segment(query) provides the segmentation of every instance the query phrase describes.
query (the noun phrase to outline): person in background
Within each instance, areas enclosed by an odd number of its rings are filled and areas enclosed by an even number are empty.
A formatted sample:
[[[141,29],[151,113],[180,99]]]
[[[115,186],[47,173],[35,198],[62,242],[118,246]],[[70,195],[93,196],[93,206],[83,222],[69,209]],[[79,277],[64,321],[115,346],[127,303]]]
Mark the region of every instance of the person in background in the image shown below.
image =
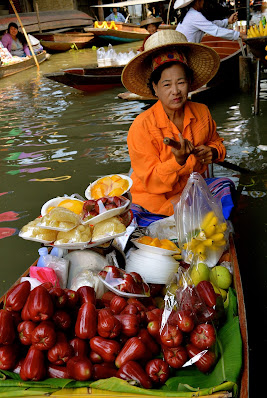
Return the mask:
[[[188,101],[188,93],[205,85],[216,74],[220,64],[220,57],[212,48],[194,43],[189,43],[184,35],[177,31],[164,29],[153,34],[145,43],[145,50],[129,62],[125,67],[122,73],[122,82],[129,91],[144,97],[158,100],[153,106],[136,117],[129,130],[127,140],[132,170],[131,176],[133,183],[131,188],[132,200],[132,210],[136,216],[140,212],[145,213],[145,218],[150,213],[163,216],[169,216],[174,213],[172,201],[176,201],[183,190],[191,173],[198,172],[203,176],[210,163],[223,161],[226,151],[222,139],[217,132],[216,125],[207,106],[203,104]],[[172,148],[164,144],[163,140],[166,136],[181,144],[179,149]],[[230,196],[230,186],[234,185],[230,179],[217,179],[217,184],[226,184]]]
[[[8,25],[7,33],[4,34],[1,40],[5,48],[7,48],[9,52],[10,52],[12,56],[24,57],[31,56],[31,54],[27,44],[25,36],[20,32],[18,30],[18,26],[16,23],[12,22]]]
[[[220,37],[230,40],[237,40],[240,38],[244,39],[248,36],[239,32],[231,29],[227,29],[228,24],[232,24],[237,21],[238,17],[237,12],[232,14],[230,17],[222,20],[209,21],[202,13],[204,5],[204,0],[176,0],[174,4],[174,8],[181,10],[180,18],[178,19],[178,23],[176,30],[185,35],[189,42],[200,43],[205,33],[209,34],[213,36]]]
[[[147,39],[153,34],[157,32],[159,26],[163,21],[161,17],[155,17],[151,16],[145,20],[141,21],[140,26],[141,27],[145,28],[148,32],[149,34],[144,40],[142,46],[137,50],[140,51],[144,51],[144,46]]]
[[[120,13],[116,7],[114,7],[112,8],[112,12],[107,18],[106,16],[105,20],[108,21],[123,22],[124,24],[125,20],[125,17]]]

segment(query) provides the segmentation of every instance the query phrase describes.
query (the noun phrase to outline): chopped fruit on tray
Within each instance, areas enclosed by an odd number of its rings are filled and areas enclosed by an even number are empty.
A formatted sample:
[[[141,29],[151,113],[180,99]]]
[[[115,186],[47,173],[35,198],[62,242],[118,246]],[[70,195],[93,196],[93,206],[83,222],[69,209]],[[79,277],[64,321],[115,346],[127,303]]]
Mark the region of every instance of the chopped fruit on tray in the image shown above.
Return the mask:
[[[142,237],[138,239],[138,241],[139,243],[151,246],[157,247],[168,250],[179,251],[180,253],[180,250],[172,241],[167,239],[163,239],[159,240],[158,238],[153,238],[149,236],[142,236]]]
[[[97,199],[101,198],[105,196],[119,196],[123,194],[129,187],[129,182],[121,177],[117,175],[112,175],[111,177],[109,176],[104,177],[100,179],[92,186],[91,191],[91,195],[93,199]]]
[[[113,197],[101,197],[101,198],[97,200],[93,199],[85,201],[82,209],[83,215],[82,217],[84,221],[86,221],[106,211],[120,207],[124,206],[127,200],[126,198],[122,197],[115,196]]]
[[[61,201],[56,207],[63,207],[79,215],[82,211],[83,207],[83,202],[81,201],[70,199],[65,199]],[[49,213],[53,208],[54,210],[55,206],[51,206],[47,209],[47,213]]]
[[[150,291],[149,286],[144,282],[140,274],[133,272],[127,273],[123,270],[117,267],[113,266],[105,266],[103,270],[99,272],[99,276],[101,276],[104,281],[111,286],[123,292],[134,294],[140,294],[150,296]]]

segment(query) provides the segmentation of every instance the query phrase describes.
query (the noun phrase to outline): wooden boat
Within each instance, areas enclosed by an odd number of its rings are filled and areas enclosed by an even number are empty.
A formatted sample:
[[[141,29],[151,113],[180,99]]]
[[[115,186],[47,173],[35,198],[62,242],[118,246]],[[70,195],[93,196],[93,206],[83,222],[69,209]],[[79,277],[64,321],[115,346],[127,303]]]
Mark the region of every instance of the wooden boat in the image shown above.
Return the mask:
[[[230,246],[229,253],[233,267],[234,277],[234,287],[236,291],[237,297],[239,321],[242,341],[243,345],[243,364],[242,373],[240,381],[240,388],[238,396],[240,398],[248,398],[249,394],[249,367],[248,342],[247,327],[246,314],[243,291],[242,284],[237,256],[234,243],[233,237],[231,234],[229,239]],[[97,398],[100,394],[103,398],[107,398],[111,396],[117,396],[118,393],[102,390],[86,388],[75,389],[75,393],[81,397],[91,396],[93,398]],[[228,398],[233,395],[227,391],[221,391],[210,395],[206,395],[202,398]],[[16,284],[20,283],[21,277],[29,276],[29,267],[21,276],[9,289],[10,291]],[[64,388],[60,393],[60,397],[65,398],[70,397],[70,390]],[[144,397],[148,395],[136,395],[132,393],[123,393],[124,398]],[[7,291],[0,299],[0,308],[2,308],[4,304]],[[31,265],[36,266],[37,264],[37,260]]]
[[[23,61],[7,65],[1,66],[0,67],[0,78],[6,77],[25,70],[32,67],[36,66],[35,62],[33,57],[29,58],[25,58]],[[36,55],[36,57],[38,61],[38,63],[41,63],[46,60],[47,56],[47,55],[46,51],[41,52],[41,53]]]
[[[94,39],[94,35],[91,33],[69,32],[64,33],[53,33],[35,34],[35,36],[40,42],[44,49],[50,52],[61,52],[70,50],[71,48],[80,49],[91,46],[90,45]]]
[[[121,78],[121,74],[124,66],[117,66],[115,67],[103,67],[81,68],[66,69],[61,72],[46,74],[44,76],[50,79],[69,86],[83,91],[92,92],[104,90],[122,85]]]
[[[220,88],[220,92],[239,87],[239,57],[241,54],[241,50],[238,41],[231,41],[209,35],[205,35],[202,40],[201,43],[214,49],[220,56],[220,66],[218,72],[210,82],[204,87],[189,93],[189,99],[196,101],[203,101],[213,94],[216,89]],[[129,100],[146,100],[145,98],[129,92],[125,92],[118,95],[120,99]]]
[[[263,36],[261,37],[249,38],[245,39],[246,44],[249,46],[249,49],[254,56],[256,58],[260,60],[264,68],[266,68],[267,66],[267,59],[265,58],[267,53],[266,50],[267,40],[267,36]]]
[[[105,22],[99,22],[98,25],[99,27],[86,28],[83,30],[94,34],[96,38],[100,38],[103,39],[109,43],[114,44],[130,43],[131,42],[142,40],[149,34],[144,28],[140,28],[139,26],[134,24],[117,22],[112,24]],[[110,29],[109,26],[113,26]]]
[[[93,18],[87,14],[81,11],[75,10],[58,10],[56,11],[43,11],[39,12],[40,26],[43,32],[52,29],[69,28],[91,26],[93,23]],[[29,13],[21,13],[20,17],[23,24],[27,33],[39,32],[39,28],[37,15],[34,11]],[[18,23],[17,19],[14,13],[8,15],[0,16],[0,34],[5,32],[10,22]]]

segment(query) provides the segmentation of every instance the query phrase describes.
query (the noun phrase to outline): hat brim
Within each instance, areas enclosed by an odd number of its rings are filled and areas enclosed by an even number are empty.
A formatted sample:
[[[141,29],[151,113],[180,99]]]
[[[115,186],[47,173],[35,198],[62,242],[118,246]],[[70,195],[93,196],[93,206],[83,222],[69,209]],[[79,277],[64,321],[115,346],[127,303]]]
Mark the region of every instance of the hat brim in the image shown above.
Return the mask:
[[[193,78],[190,87],[190,91],[194,91],[208,83],[216,74],[220,65],[220,58],[216,51],[209,47],[201,44],[182,42],[183,43],[161,45],[150,50],[142,52],[135,57],[124,67],[121,78],[123,84],[127,90],[141,96],[151,99],[158,99],[152,93],[148,85],[152,71],[152,59],[159,50],[160,53],[164,49],[173,49],[182,52],[187,59],[188,67],[193,71]]]
[[[145,20],[141,21],[140,26],[140,27],[145,28],[149,25],[152,24],[159,26],[163,21],[161,17],[156,17],[152,18],[149,18]]]

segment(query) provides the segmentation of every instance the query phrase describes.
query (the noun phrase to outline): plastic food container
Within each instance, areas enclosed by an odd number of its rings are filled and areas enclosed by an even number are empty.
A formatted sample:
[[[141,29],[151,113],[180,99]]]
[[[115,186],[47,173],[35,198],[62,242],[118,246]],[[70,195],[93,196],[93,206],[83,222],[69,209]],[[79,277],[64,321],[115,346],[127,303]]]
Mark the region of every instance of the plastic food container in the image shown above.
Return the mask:
[[[130,190],[131,187],[133,182],[131,178],[125,175],[119,174],[113,174],[105,176],[104,176],[98,179],[92,183],[86,188],[85,193],[85,197],[88,199],[94,199],[91,195],[91,190],[99,181],[105,177],[111,177],[115,175],[116,175],[125,180],[128,181],[128,188],[123,191],[119,196],[121,196]],[[104,195],[107,196],[109,195]]]

